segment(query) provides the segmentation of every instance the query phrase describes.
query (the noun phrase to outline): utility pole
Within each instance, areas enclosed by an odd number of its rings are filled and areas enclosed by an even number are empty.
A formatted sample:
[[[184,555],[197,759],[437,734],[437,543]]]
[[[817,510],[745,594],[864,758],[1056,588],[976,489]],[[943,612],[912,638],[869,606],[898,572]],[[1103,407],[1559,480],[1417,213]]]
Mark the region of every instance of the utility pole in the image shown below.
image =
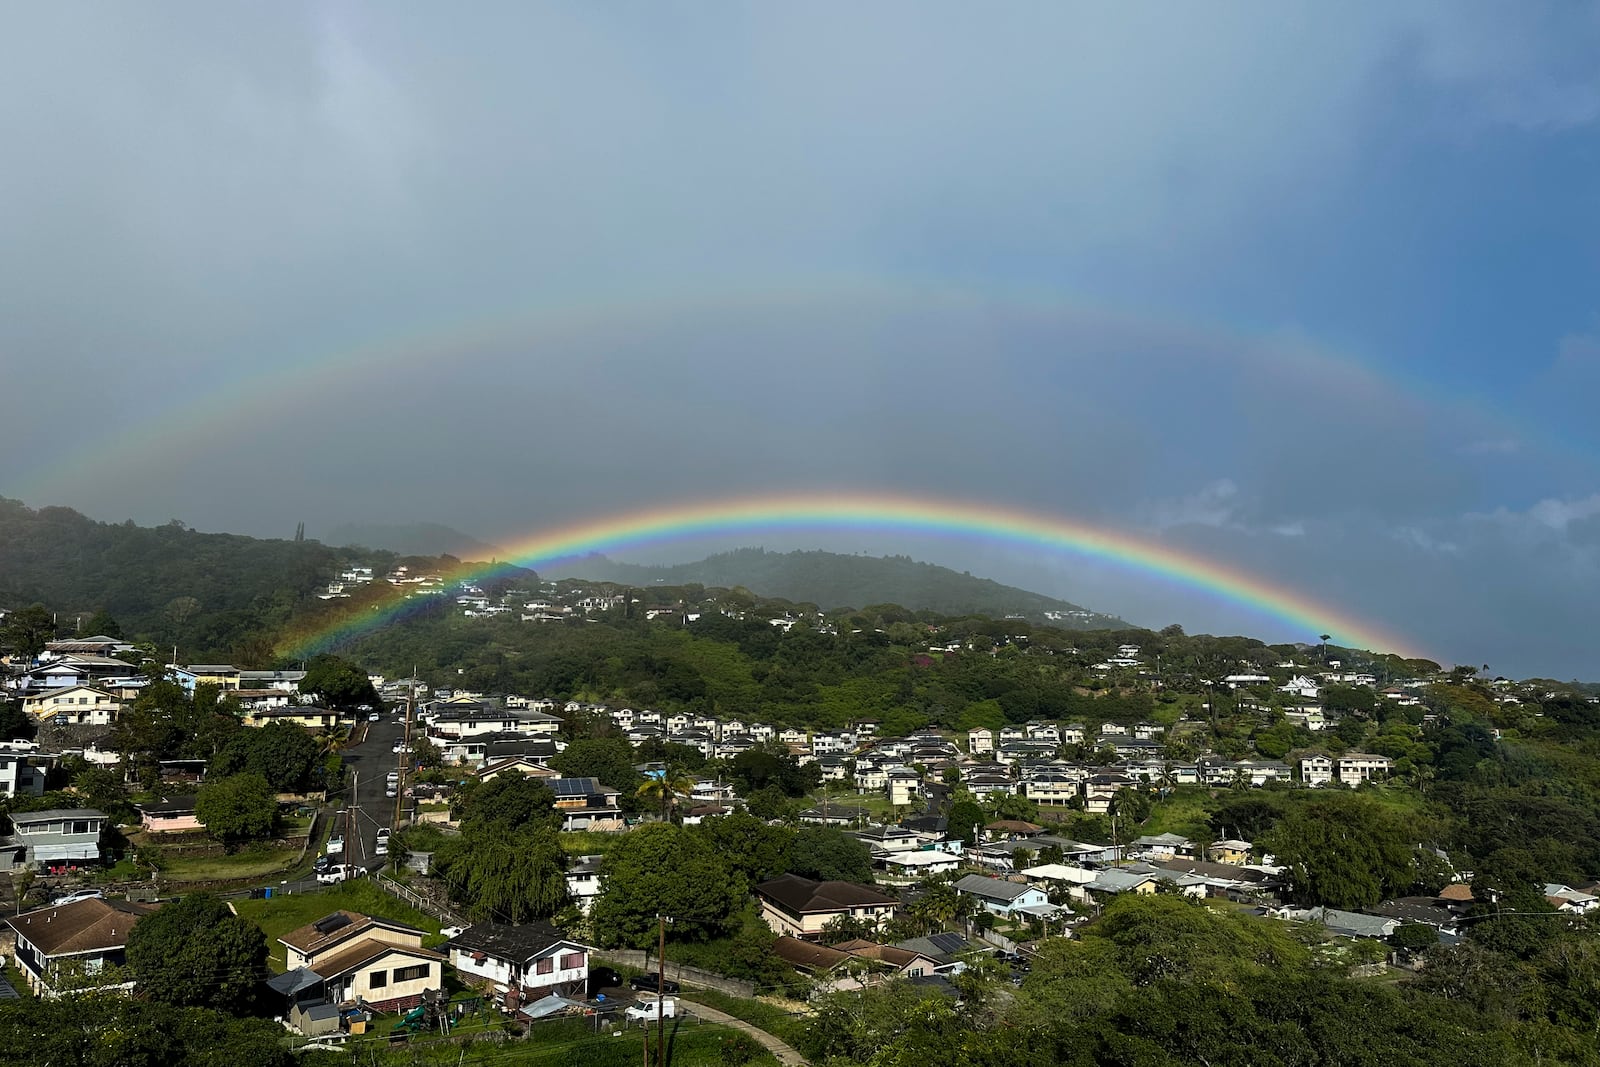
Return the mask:
[[[661,1067],[665,1064],[664,1047],[665,1020],[664,1016],[665,978],[665,931],[667,924],[673,920],[658,913],[659,944],[658,955],[657,1020],[658,1029],[657,1042],[657,1067]]]
[[[356,838],[357,829],[356,808],[359,796],[359,771],[352,771],[352,781],[350,795],[350,801],[346,809],[346,816],[347,828],[344,837],[344,846],[341,856],[341,863],[348,864],[352,853],[351,845]]]

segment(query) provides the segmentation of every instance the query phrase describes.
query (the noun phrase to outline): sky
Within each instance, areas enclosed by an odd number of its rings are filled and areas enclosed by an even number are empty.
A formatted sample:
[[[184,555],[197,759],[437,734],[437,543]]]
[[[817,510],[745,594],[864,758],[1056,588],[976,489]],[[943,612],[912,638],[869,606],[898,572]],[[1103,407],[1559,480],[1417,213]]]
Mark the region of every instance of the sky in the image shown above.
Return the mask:
[[[1208,4],[652,3],[500,5],[179,3],[152,8],[5,3],[0,121],[0,494],[95,516],[280,537],[350,523],[441,522],[499,544],[546,527],[687,500],[838,488],[990,501],[1151,537],[1257,574],[1406,638],[1438,658],[1517,676],[1600,678],[1593,623],[1600,587],[1600,206],[1600,6],[1532,3]],[[769,546],[911,553],[1154,625],[1314,641],[1200,592],[1078,559],[947,540],[901,542],[844,534],[765,539]]]

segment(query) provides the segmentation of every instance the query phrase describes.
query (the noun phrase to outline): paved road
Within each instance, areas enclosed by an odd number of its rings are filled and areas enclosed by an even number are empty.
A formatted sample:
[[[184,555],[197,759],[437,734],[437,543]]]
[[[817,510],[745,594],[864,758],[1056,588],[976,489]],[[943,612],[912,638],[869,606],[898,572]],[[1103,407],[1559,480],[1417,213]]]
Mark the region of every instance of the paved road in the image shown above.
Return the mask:
[[[767,1049],[786,1067],[804,1067],[808,1063],[799,1052],[775,1036],[745,1021],[714,1008],[684,999],[680,994],[679,1001],[686,1013],[694,1015],[706,1021],[729,1026],[745,1032]]]
[[[347,812],[353,812],[355,834],[350,833],[350,814],[337,818],[334,831],[347,837],[343,861],[371,868],[381,866],[383,861],[374,852],[379,827],[392,827],[396,800],[385,796],[387,773],[398,769],[400,757],[391,750],[403,738],[403,705],[384,714],[378,723],[363,723],[367,734],[360,743],[346,748],[342,754],[355,786],[355,795],[347,800]]]

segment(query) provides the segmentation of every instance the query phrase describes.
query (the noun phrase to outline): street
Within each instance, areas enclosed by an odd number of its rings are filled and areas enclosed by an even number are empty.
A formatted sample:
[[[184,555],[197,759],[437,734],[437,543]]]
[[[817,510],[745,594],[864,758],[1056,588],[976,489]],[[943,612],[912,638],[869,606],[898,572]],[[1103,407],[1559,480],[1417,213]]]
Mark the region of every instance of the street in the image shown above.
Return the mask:
[[[346,799],[346,814],[335,819],[333,833],[347,838],[342,861],[368,868],[380,867],[384,858],[375,855],[377,832],[382,827],[394,827],[395,798],[385,797],[387,774],[400,768],[400,758],[391,749],[403,739],[404,704],[384,712],[378,722],[360,724],[366,727],[366,734],[361,743],[346,748],[343,753],[347,768],[347,783],[351,786]]]

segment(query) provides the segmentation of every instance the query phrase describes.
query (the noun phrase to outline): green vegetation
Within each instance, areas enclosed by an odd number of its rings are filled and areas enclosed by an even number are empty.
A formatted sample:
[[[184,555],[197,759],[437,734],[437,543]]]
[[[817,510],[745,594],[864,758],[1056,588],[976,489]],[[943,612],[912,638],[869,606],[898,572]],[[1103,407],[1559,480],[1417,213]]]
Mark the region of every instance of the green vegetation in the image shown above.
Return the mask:
[[[357,879],[340,883],[328,889],[310,893],[275,896],[271,899],[237,900],[231,905],[239,914],[257,924],[265,934],[269,950],[269,961],[274,969],[280,971],[284,969],[283,947],[278,941],[284,934],[342,909],[386,918],[422,929],[430,936],[424,938],[424,945],[430,947],[442,942],[438,920],[387,894],[367,880]]]
[[[820,551],[770,552],[756,547],[714,555],[698,562],[669,566],[633,566],[594,555],[556,571],[566,576],[636,586],[698,587],[758,590],[764,596],[820,606],[826,610],[873,604],[900,604],[948,615],[983,614],[998,618],[1021,614],[1040,621],[1046,611],[1071,612],[1084,610],[1073,604],[903,556],[865,557]],[[1088,613],[1070,624],[1075,628],[1123,628],[1126,624],[1112,616]]]
[[[205,894],[189,894],[160,908],[137,923],[127,937],[127,965],[139,995],[178,1006],[198,1006],[237,1011],[251,1006],[266,975],[267,943],[262,931],[252,922],[231,912],[221,900]]]

